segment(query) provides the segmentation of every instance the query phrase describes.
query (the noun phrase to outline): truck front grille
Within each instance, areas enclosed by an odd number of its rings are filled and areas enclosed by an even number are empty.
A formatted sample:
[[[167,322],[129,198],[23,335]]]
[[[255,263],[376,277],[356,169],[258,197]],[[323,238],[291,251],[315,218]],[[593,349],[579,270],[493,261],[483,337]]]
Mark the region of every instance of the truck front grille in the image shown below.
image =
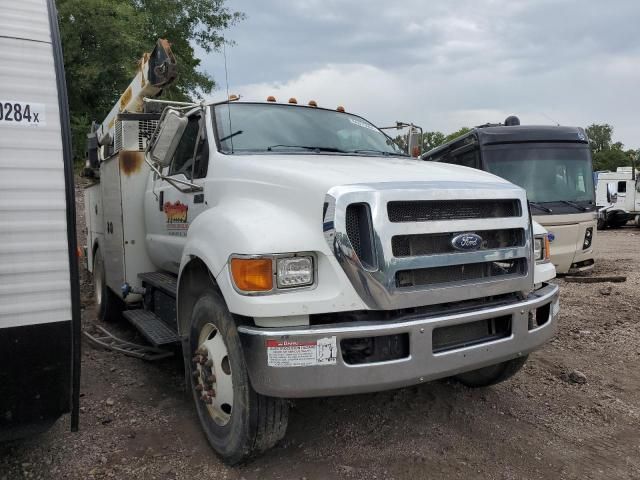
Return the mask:
[[[499,261],[474,263],[407,270],[398,271],[396,274],[396,286],[399,288],[417,287],[439,285],[450,283],[484,280],[490,280],[496,278],[504,279],[507,275],[515,277],[527,275],[527,263],[525,258],[518,258],[518,259]]]
[[[415,201],[392,201],[387,204],[388,217],[391,222],[417,222],[443,220],[480,219],[487,218],[517,217],[521,215],[520,202],[514,199],[499,199],[483,200],[437,200]]]
[[[451,242],[453,238],[461,232],[449,232],[447,233],[413,234],[414,235],[398,235],[392,237],[392,250],[394,257],[420,256],[425,255],[455,253],[462,253],[453,247]],[[525,245],[525,234],[524,229],[505,229],[501,230],[492,230],[472,231],[483,238],[481,250],[515,247],[520,247]]]

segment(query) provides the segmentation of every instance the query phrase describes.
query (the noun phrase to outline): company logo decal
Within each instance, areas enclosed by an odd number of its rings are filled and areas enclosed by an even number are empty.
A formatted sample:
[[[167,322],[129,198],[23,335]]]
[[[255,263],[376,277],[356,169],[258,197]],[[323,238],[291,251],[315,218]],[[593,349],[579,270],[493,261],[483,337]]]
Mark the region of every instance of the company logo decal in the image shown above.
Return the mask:
[[[163,208],[166,218],[166,225],[168,233],[173,235],[184,236],[189,227],[188,220],[188,205],[184,204],[179,201],[173,203],[169,202],[164,203]]]
[[[451,244],[454,249],[464,251],[472,251],[480,249],[482,247],[483,239],[482,237],[474,233],[464,233],[456,236],[451,240]]]
[[[548,234],[547,236],[550,243],[554,241],[555,239],[555,234],[551,233],[553,232],[548,232]]]

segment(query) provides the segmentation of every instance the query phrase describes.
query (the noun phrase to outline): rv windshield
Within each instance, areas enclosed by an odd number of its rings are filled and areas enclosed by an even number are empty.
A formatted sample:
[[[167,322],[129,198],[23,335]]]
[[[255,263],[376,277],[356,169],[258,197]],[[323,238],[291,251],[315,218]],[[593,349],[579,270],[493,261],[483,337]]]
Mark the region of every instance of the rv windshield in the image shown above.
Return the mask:
[[[594,199],[594,193],[591,156],[589,148],[585,146],[547,146],[520,144],[511,144],[488,147],[483,151],[483,160],[488,171],[506,179],[524,188],[531,202],[542,203],[559,202],[592,203]]]
[[[398,146],[375,126],[360,117],[346,113],[318,108],[283,104],[241,103],[226,103],[213,106],[220,150],[224,153],[325,153],[359,155],[405,155]]]

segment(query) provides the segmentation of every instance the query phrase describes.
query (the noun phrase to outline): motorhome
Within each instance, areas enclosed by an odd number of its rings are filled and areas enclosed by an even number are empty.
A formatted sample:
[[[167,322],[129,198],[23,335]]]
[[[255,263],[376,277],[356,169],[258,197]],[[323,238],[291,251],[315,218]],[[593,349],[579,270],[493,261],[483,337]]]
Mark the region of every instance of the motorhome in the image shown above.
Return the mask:
[[[509,117],[504,124],[488,124],[474,128],[469,132],[422,155],[424,160],[448,163],[487,171],[504,178],[524,188],[527,192],[528,202],[533,218],[548,230],[551,244],[551,259],[559,273],[575,273],[592,269],[594,264],[594,243],[596,232],[596,208],[594,197],[591,154],[586,133],[582,128],[555,126],[522,126],[516,117]],[[461,170],[462,180],[469,171]]]

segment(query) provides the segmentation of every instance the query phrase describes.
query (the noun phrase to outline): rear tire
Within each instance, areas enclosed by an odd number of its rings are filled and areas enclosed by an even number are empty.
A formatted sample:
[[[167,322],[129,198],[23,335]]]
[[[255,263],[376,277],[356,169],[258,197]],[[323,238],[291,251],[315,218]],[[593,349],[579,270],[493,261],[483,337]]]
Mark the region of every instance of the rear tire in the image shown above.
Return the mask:
[[[454,377],[457,380],[468,387],[475,388],[488,386],[500,383],[510,378],[518,372],[524,365],[529,357],[527,355],[521,357],[494,365],[471,371],[460,374]]]
[[[268,397],[258,394],[251,386],[235,322],[221,295],[213,289],[208,289],[200,295],[193,307],[189,337],[189,349],[187,361],[188,384],[192,392],[198,416],[209,443],[226,464],[236,464],[272,447],[285,436],[288,420],[288,404],[285,399]]]
[[[95,252],[93,260],[93,272],[94,296],[97,308],[99,320],[105,322],[115,322],[121,318],[122,308],[122,304],[118,297],[111,291],[106,282],[106,272],[104,266],[104,261],[99,247]]]

